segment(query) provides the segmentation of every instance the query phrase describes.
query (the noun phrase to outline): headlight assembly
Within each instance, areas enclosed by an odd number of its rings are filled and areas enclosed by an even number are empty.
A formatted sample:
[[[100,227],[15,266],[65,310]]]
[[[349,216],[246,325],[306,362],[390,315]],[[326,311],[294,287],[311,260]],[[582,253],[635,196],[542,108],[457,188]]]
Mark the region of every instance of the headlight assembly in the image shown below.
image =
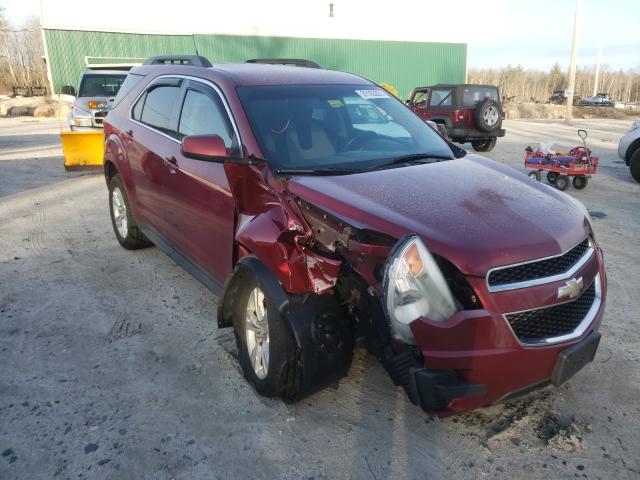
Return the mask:
[[[400,241],[393,250],[388,260],[383,283],[384,293],[384,304],[390,323],[394,338],[409,344],[416,344],[415,340],[409,326],[411,322],[420,317],[425,317],[433,321],[444,321],[457,311],[452,294],[440,269],[434,259],[418,236],[412,235]]]

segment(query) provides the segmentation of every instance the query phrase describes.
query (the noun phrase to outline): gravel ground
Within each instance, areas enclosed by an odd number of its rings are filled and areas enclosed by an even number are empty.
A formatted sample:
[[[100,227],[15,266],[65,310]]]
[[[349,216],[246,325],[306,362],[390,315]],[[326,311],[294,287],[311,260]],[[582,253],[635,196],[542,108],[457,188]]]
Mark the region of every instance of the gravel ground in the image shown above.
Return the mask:
[[[351,371],[337,389],[327,389],[293,406],[257,396],[243,379],[235,360],[233,334],[215,327],[216,298],[156,248],[130,252],[119,247],[110,228],[105,181],[98,175],[71,175],[64,172],[57,138],[58,122],[48,120],[0,119],[0,479],[81,478],[101,479],[298,478],[590,478],[640,478],[640,364],[638,318],[640,310],[640,188],[616,155],[617,141],[631,122],[612,120],[579,120],[571,128],[553,121],[506,121],[507,135],[488,156],[521,170],[524,147],[554,140],[566,148],[577,143],[576,127],[588,128],[593,151],[603,159],[600,171],[584,191],[567,190],[593,211],[595,232],[605,252],[610,287],[601,345],[594,362],[561,388],[548,388],[522,400],[443,420],[433,419],[411,404],[372,357],[358,351]]]

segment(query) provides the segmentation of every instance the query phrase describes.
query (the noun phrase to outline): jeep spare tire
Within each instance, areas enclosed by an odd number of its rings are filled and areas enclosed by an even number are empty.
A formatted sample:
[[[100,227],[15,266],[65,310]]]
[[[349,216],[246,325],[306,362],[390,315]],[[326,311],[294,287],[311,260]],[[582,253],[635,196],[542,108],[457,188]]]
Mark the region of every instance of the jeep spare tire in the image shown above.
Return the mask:
[[[502,110],[499,103],[489,98],[478,104],[475,110],[474,118],[476,126],[480,131],[490,132],[498,128],[502,115]]]

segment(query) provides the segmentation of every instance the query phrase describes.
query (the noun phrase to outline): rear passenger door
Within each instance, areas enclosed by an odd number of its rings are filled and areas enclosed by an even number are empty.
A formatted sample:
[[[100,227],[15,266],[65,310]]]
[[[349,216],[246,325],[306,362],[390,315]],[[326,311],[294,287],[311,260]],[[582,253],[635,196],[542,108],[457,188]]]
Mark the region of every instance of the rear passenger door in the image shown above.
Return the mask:
[[[125,133],[128,157],[130,162],[136,199],[136,214],[142,222],[149,225],[163,235],[167,235],[169,229],[166,223],[167,183],[171,175],[171,170],[167,160],[173,153],[178,142],[177,137],[177,110],[184,80],[175,78],[161,78],[153,82],[138,99],[131,110],[131,128]]]
[[[182,252],[221,284],[230,273],[232,266],[235,206],[223,164],[187,158],[182,155],[179,144],[174,144],[172,154],[173,172],[167,185],[171,200],[166,203],[165,216],[171,231],[171,242]],[[186,136],[212,134],[220,136],[224,141],[229,155],[239,156],[241,151],[239,138],[222,95],[216,87],[208,83],[189,80],[180,103],[176,138],[180,141]]]

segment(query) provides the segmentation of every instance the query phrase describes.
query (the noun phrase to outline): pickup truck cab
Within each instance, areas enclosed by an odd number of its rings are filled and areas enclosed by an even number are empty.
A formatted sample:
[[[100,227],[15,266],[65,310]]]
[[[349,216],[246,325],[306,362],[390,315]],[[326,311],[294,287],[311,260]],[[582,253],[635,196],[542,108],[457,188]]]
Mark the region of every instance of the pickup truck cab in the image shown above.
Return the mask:
[[[105,70],[88,70],[82,74],[77,92],[73,86],[64,86],[62,93],[76,96],[72,109],[68,116],[68,123],[70,131],[93,131],[102,129],[104,119],[108,112],[109,104],[116,96],[128,73],[127,71]]]
[[[449,138],[453,141],[459,143],[470,142],[475,151],[491,151],[496,143],[496,138],[505,136],[505,130],[501,128],[503,116],[503,112],[498,90],[496,86],[471,84],[451,85],[439,84],[428,87],[415,88],[406,104],[420,117],[425,120],[430,120],[445,127]]]
[[[123,247],[133,250],[156,245],[218,296],[217,326],[234,329],[242,373],[260,395],[296,400],[339,381],[349,371],[354,348],[366,348],[384,367],[395,384],[403,387],[412,402],[437,415],[450,415],[487,405],[549,382],[560,385],[593,359],[600,337],[598,330],[605,307],[606,283],[602,257],[585,207],[562,192],[551,189],[502,164],[469,153],[449,143],[384,89],[360,76],[317,68],[256,64],[212,64],[200,57],[184,58],[180,65],[154,59],[132,70],[104,124],[105,142],[104,170],[115,237]]]

